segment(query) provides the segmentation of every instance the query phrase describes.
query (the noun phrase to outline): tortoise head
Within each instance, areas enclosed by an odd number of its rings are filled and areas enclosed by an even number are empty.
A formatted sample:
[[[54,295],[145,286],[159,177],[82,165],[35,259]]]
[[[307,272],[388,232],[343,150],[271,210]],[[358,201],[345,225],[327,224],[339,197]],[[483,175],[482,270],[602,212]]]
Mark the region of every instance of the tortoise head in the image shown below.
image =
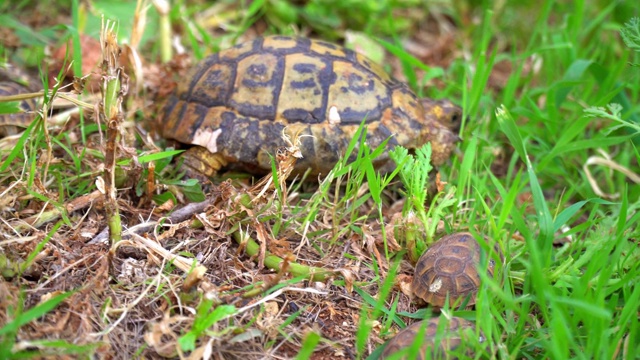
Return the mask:
[[[423,135],[425,141],[431,142],[432,146],[432,163],[437,166],[445,162],[450,156],[456,144],[460,139],[458,133],[462,120],[462,109],[456,105],[447,100],[441,100],[421,99],[420,101],[423,107],[424,111],[425,130]]]
[[[435,100],[424,98],[420,100],[427,116],[433,116],[435,120],[457,134],[460,129],[463,114],[460,107],[445,99],[441,100]]]

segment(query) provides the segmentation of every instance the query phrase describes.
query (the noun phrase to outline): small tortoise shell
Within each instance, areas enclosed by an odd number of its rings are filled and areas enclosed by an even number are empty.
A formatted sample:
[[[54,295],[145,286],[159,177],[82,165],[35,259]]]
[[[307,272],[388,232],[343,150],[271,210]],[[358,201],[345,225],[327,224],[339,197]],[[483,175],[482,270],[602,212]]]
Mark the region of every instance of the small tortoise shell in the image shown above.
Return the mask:
[[[475,304],[477,291],[480,285],[480,278],[478,272],[481,250],[479,244],[470,233],[456,233],[444,237],[435,243],[421,256],[416,265],[412,286],[414,294],[431,305],[440,308],[444,306],[448,294],[450,307],[458,300],[470,296],[467,306]],[[490,277],[494,276],[495,261],[489,257],[487,272]],[[495,251],[500,254],[499,248],[496,243]]]
[[[471,336],[475,336],[475,329],[474,324],[462,318],[452,317],[449,321],[448,328],[443,329],[444,333],[438,344],[435,344],[438,327],[440,318],[432,318],[428,320],[420,321],[414,323],[408,326],[396,334],[387,344],[381,356],[381,359],[387,359],[392,355],[404,349],[411,347],[417,336],[421,328],[425,327],[420,349],[416,358],[417,360],[427,359],[427,353],[431,353],[429,358],[436,359],[445,358],[450,359],[450,352],[464,344]],[[478,340],[483,341],[482,337]],[[404,359],[408,358],[405,355]]]

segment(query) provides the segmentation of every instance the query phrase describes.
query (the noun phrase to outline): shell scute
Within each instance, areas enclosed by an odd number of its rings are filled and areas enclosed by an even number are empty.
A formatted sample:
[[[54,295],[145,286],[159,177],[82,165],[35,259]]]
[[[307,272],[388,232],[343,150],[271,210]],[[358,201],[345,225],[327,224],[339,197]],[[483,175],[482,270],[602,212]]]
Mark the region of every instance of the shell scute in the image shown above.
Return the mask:
[[[437,268],[437,272],[442,274],[453,275],[458,275],[463,273],[465,269],[464,263],[459,259],[447,257],[442,257],[444,258],[437,259],[435,266]]]
[[[261,119],[274,118],[276,113],[276,106],[280,94],[284,61],[281,57],[271,54],[256,55],[246,57],[237,63],[237,72],[232,94],[228,103],[229,107],[235,109],[241,115]]]
[[[336,107],[339,114],[341,123],[348,124],[360,124],[364,119],[366,123],[378,122],[384,110],[392,105],[388,88],[384,86],[378,77],[354,67],[352,63],[344,61],[333,61],[333,71],[335,75],[335,81],[328,90],[328,105]]]
[[[324,59],[304,54],[291,54],[286,57],[286,65],[284,71],[283,84],[280,98],[278,104],[278,113],[277,120],[285,122],[320,123],[326,119],[326,97],[321,95],[327,92],[328,84],[327,80],[328,74],[331,68]]]
[[[235,67],[233,64],[220,62],[212,64],[209,68],[202,69],[202,74],[194,76],[195,83],[191,86],[192,91],[184,95],[183,99],[210,107],[225,106],[232,93],[233,78],[235,77]]]
[[[263,38],[262,47],[263,51],[277,51],[286,53],[299,52],[304,50],[308,48],[308,41],[305,41],[305,39],[298,38],[285,36],[272,36]]]
[[[354,56],[352,51],[347,49],[328,42],[317,40],[315,40],[310,43],[310,51],[317,54],[321,55],[330,56],[337,58],[345,58],[349,56],[349,55]]]
[[[473,257],[472,249],[464,246],[456,245],[452,245],[450,246],[442,247],[440,250],[440,256],[445,257],[450,257],[457,260],[462,262],[471,260]]]
[[[213,55],[205,60],[205,63],[209,62],[208,60],[212,57],[218,56],[220,61],[224,62],[231,61],[236,61],[245,57],[246,56],[256,53],[259,49],[262,44],[261,38],[257,38],[252,41],[244,42],[239,44]]]

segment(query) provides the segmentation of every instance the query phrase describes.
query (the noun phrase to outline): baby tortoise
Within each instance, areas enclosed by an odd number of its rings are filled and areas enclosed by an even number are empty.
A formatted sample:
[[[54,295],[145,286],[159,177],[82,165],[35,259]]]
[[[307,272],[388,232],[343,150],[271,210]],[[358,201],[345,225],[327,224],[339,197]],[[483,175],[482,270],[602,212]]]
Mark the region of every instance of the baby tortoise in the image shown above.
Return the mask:
[[[461,318],[453,317],[449,320],[448,327],[444,327],[442,336],[436,344],[436,338],[440,317],[416,322],[408,326],[399,332],[389,341],[379,359],[388,359],[393,355],[404,349],[409,349],[416,339],[422,327],[424,327],[424,331],[419,351],[415,359],[421,360],[429,358],[436,359],[455,359],[449,355],[452,350],[457,349],[460,345],[469,340],[471,336],[475,336],[475,328],[473,323]],[[479,340],[480,342],[484,341],[482,335]],[[409,359],[406,354],[402,359]],[[430,356],[426,357],[429,352]]]
[[[331,43],[300,37],[271,36],[256,38],[208,57],[198,64],[178,86],[163,108],[160,133],[163,137],[194,146],[187,151],[184,163],[205,175],[212,176],[222,167],[235,168],[254,173],[265,173],[271,170],[270,154],[274,155],[279,147],[290,146],[283,138],[283,133],[299,147],[303,158],[297,161],[293,173],[301,173],[310,168],[313,174],[327,174],[345,152],[361,122],[365,120],[368,144],[372,149],[391,136],[387,148],[400,145],[413,150],[431,141],[433,164],[438,165],[446,161],[459,138],[453,129],[461,120],[461,109],[446,100],[419,99],[406,85],[392,78],[378,65],[356,52]],[[383,171],[392,170],[393,164],[386,151],[376,161],[375,165]]]
[[[413,293],[430,305],[440,308],[444,307],[448,294],[449,300],[449,306],[453,306],[456,301],[469,297],[468,305],[475,304],[477,291],[480,285],[480,277],[478,273],[478,266],[480,262],[481,248],[472,234],[464,232],[445,236],[435,243],[421,256],[416,265],[412,285]],[[489,255],[487,271],[489,277],[494,277],[495,262]],[[493,250],[502,258],[502,254],[497,244]]]

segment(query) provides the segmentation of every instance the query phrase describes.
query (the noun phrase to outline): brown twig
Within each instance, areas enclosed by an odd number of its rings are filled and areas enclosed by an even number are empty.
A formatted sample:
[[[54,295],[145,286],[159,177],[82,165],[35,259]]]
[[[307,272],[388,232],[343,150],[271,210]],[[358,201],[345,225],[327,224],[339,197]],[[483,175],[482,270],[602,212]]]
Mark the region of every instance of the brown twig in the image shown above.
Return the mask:
[[[16,230],[20,232],[32,227],[34,228],[38,228],[47,223],[58,220],[65,211],[68,214],[85,208],[89,206],[99,199],[102,195],[101,191],[96,190],[91,193],[81,196],[71,201],[60,208],[57,208],[53,210],[40,213],[38,215],[34,215],[23,220],[24,223],[15,227]]]
[[[205,201],[198,203],[191,203],[177,210],[169,216],[165,218],[167,223],[179,223],[188,219],[196,214],[204,211],[209,206],[217,201],[219,197],[215,195]],[[127,236],[131,234],[139,234],[151,231],[159,222],[148,222],[150,223],[141,224],[127,231],[122,235]],[[88,242],[88,244],[95,244],[107,241],[109,228],[105,227],[98,235]]]
[[[119,129],[123,119],[121,110],[123,98],[127,90],[127,80],[122,68],[118,66],[118,60],[120,53],[116,35],[113,31],[113,23],[107,20],[105,25],[103,16],[103,26],[101,34],[101,44],[103,57],[102,70],[102,76],[103,84],[101,89],[103,98],[100,108],[99,116],[107,125],[107,137],[105,154],[104,181],[105,209],[109,230],[109,234],[112,246],[122,239],[122,227],[116,195],[115,172],[117,153],[117,145],[120,135]]]

